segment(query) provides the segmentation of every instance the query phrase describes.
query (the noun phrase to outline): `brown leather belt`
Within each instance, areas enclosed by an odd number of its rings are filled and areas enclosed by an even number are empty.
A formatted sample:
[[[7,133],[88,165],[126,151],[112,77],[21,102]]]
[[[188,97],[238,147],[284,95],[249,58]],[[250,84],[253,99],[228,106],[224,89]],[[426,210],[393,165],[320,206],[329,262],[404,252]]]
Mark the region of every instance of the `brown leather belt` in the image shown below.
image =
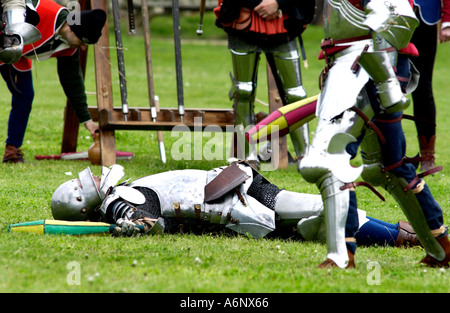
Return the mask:
[[[323,39],[321,43],[321,49],[333,47],[340,44],[344,44],[363,40],[370,39],[373,37],[370,35],[362,35],[364,36],[359,36],[347,38],[339,39]]]

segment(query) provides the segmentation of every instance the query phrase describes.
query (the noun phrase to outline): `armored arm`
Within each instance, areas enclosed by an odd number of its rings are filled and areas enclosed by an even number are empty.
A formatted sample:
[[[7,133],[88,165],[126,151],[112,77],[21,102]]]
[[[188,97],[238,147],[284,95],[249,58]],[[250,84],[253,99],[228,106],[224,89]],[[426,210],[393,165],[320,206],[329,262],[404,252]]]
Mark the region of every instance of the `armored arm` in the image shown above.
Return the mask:
[[[407,0],[390,0],[386,1],[382,0],[372,0],[366,5],[365,9],[367,16],[363,23],[376,33],[386,40],[391,45],[398,50],[406,47],[410,41],[415,29],[420,24],[411,6]]]
[[[410,105],[410,100],[406,98],[394,71],[394,68],[397,64],[397,51],[406,47],[409,43],[415,29],[419,23],[410,4],[407,0],[372,0],[365,6],[366,18],[362,23],[371,29],[374,43],[373,45],[374,51],[366,51],[362,53],[358,61],[361,66],[365,69],[377,86],[381,106],[386,112],[391,113],[405,110]]]
[[[102,204],[100,210],[104,219],[117,225],[117,226],[112,236],[134,236],[139,233],[137,225],[144,225],[144,233],[156,234],[164,232],[165,226],[164,220],[160,215],[160,208],[157,196],[149,189],[145,189],[140,188],[136,189],[128,186],[117,186],[107,195]]]
[[[30,4],[26,6],[24,0],[1,0],[2,10],[2,22],[4,26],[2,34],[0,36],[0,61],[6,63],[14,63],[18,61],[22,55],[24,45],[33,43],[42,38],[41,35],[37,28],[28,22],[30,18],[27,19],[27,15],[33,15],[36,25],[39,20],[39,17]]]

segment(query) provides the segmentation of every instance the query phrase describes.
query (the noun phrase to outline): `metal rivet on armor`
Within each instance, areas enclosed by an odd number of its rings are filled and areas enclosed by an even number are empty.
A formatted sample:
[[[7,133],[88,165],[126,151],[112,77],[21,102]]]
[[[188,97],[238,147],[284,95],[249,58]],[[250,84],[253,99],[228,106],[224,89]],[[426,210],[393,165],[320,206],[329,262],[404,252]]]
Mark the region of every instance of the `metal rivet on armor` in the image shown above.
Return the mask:
[[[77,198],[77,201],[81,201],[80,202],[82,201],[82,197],[81,196],[77,196],[76,200]]]
[[[87,209],[86,208],[82,208],[81,211],[81,213],[86,213],[87,211]]]

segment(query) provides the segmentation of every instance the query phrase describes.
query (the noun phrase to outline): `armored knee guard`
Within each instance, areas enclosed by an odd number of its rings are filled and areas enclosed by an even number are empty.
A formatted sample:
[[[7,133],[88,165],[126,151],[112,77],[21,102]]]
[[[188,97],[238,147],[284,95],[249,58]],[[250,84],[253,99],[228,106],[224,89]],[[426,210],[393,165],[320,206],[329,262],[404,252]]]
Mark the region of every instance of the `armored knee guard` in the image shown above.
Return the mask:
[[[291,50],[284,52],[278,52],[268,57],[274,68],[273,70],[281,96],[285,105],[301,100],[306,98],[306,92],[302,83],[300,57],[297,46],[296,44],[290,43]],[[307,123],[294,131],[289,133],[296,153],[298,158],[304,157],[309,143],[309,129]]]
[[[364,92],[353,110],[347,110],[342,114],[340,118],[332,120],[319,119],[314,139],[311,145],[308,149],[308,153],[302,161],[299,170],[303,178],[310,183],[316,183],[322,177],[330,172],[340,180],[346,183],[352,182],[358,178],[363,168],[351,166],[350,161],[351,156],[346,150],[349,143],[354,142],[364,131],[366,122],[362,115],[366,116],[373,116],[373,112],[368,101],[364,101],[366,93]]]

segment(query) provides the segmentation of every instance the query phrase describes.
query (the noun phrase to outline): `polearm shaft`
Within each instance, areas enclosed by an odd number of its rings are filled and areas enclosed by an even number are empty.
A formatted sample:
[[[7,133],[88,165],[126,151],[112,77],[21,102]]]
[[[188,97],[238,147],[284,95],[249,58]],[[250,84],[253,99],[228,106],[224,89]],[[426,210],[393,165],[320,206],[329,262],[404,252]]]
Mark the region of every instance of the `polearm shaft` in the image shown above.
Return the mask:
[[[148,5],[146,0],[141,0],[141,6],[143,22],[144,42],[145,48],[146,64],[147,72],[148,90],[150,109],[151,117],[153,121],[156,121],[159,103],[158,99],[154,92],[154,85],[152,65],[152,61],[150,39],[149,20],[148,9]],[[166,159],[164,142],[163,138],[162,131],[157,131],[158,145],[160,154],[160,158],[163,163],[166,163]]]
[[[203,28],[202,30],[203,24],[203,19],[205,11],[206,5],[206,0],[200,0],[200,10],[199,23],[198,28],[196,32],[196,34],[200,36],[201,35],[203,34]]]
[[[129,33],[131,34],[135,34],[135,24],[134,7],[133,0],[127,0],[128,13],[129,29]]]
[[[120,17],[120,9],[119,5],[118,0],[112,0],[112,8],[114,23],[117,56],[119,73],[120,91],[121,95],[122,111],[125,121],[127,121],[128,108],[126,79],[125,72],[125,68],[123,50],[123,46],[121,30]]]
[[[181,122],[183,122],[184,114],[184,102],[183,87],[182,64],[181,51],[180,32],[179,11],[179,7],[178,0],[172,0],[173,29],[174,33],[175,58],[176,66],[176,75],[177,89],[178,111],[180,118]]]
[[[166,158],[164,142],[163,135],[162,131],[157,131],[157,133],[158,145],[160,154],[160,158],[163,163],[166,163]],[[159,108],[159,97],[155,95],[155,103],[156,109],[158,112]]]
[[[304,65],[305,68],[308,68],[308,65],[307,58],[303,41],[301,34],[298,38],[301,52]]]

